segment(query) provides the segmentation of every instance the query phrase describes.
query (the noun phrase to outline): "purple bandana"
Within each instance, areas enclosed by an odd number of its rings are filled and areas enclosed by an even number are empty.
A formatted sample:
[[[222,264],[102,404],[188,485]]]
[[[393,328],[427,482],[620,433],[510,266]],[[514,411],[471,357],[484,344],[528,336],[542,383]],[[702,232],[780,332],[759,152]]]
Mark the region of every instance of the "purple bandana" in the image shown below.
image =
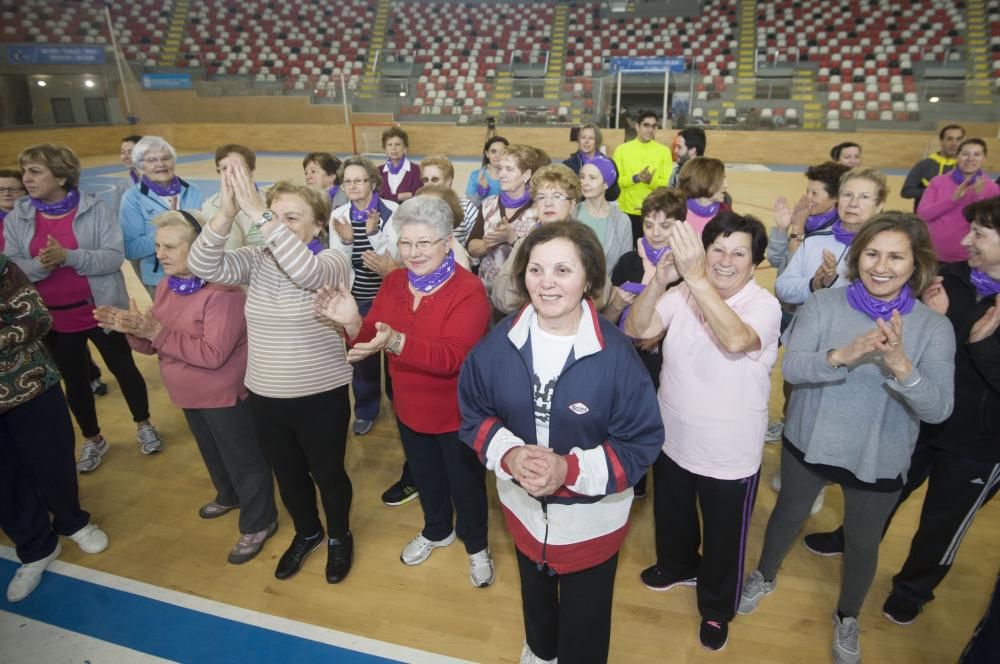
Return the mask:
[[[406,162],[406,158],[405,157],[400,160],[399,166],[394,166],[390,158],[386,160],[385,165],[387,172],[393,175],[397,175],[402,169]]]
[[[810,234],[822,229],[826,228],[835,222],[838,218],[838,212],[836,207],[833,208],[827,212],[815,215],[808,215],[805,226],[805,233]]]
[[[972,284],[975,288],[979,296],[984,297],[1000,294],[1000,281],[994,279],[984,272],[973,267],[970,271],[970,279]]]
[[[507,192],[501,191],[499,195],[499,199],[504,208],[508,210],[513,209],[517,209],[528,203],[531,199],[531,194],[529,189],[525,186],[525,190],[522,196],[516,199],[511,197]]]
[[[850,247],[857,232],[852,232],[845,229],[841,220],[839,218],[831,227],[832,232],[836,240],[846,246]]]
[[[307,248],[315,255],[324,249],[324,248],[321,242],[318,238],[315,238],[307,244]]]
[[[911,312],[915,304],[916,300],[909,285],[904,285],[897,297],[890,301],[881,300],[872,296],[864,286],[862,281],[858,279],[846,287],[846,295],[849,306],[866,315],[873,320],[881,318],[886,321],[890,319],[893,310],[898,310],[901,315],[905,315]]]
[[[623,290],[637,296],[641,294],[645,290],[646,286],[645,284],[627,281],[618,286]],[[628,304],[623,310],[618,323],[619,328],[624,332],[624,324],[632,306]],[[660,254],[668,249],[665,247]],[[651,251],[648,247],[647,245],[647,251]],[[645,242],[644,237],[641,241]]]
[[[714,218],[718,212],[720,207],[720,202],[714,201],[707,205],[702,205],[694,198],[687,198],[687,209],[699,216],[709,218]]]
[[[134,170],[130,169],[129,171],[129,175],[133,183],[134,184],[138,184],[140,180],[139,176],[137,174]]]
[[[328,198],[332,201],[336,196],[339,191],[340,186],[335,184],[329,188],[327,192]]]
[[[64,198],[54,203],[48,203],[30,196],[30,203],[37,211],[54,216],[62,216],[74,209],[79,205],[80,197],[78,189],[70,189]]]
[[[0,222],[2,222],[8,214],[8,211],[0,209]]]
[[[141,180],[149,189],[159,196],[164,197],[176,196],[181,193],[182,186],[179,178],[175,175],[168,185],[163,185],[153,182],[145,176],[142,176]]]
[[[961,185],[967,178],[967,176],[961,173],[957,167],[950,171],[954,184]],[[973,174],[969,183],[970,186],[976,183],[979,178],[984,177],[984,171],[980,170]]]
[[[440,266],[433,271],[425,275],[417,275],[407,269],[407,274],[410,285],[419,292],[423,293],[427,293],[433,290],[442,284],[455,273],[456,265],[453,249],[449,251]]]
[[[180,295],[189,295],[196,292],[206,285],[207,282],[202,278],[195,276],[184,278],[176,276],[170,276],[168,279],[168,286],[171,291]]]
[[[658,264],[662,256],[666,253],[670,251],[670,246],[665,246],[658,250],[653,248],[647,241],[645,237],[640,238],[640,239],[647,258],[654,266]]]
[[[370,203],[363,210],[358,210],[354,202],[351,202],[350,215],[352,223],[366,223],[369,211],[377,209],[379,201],[378,194],[373,192]]]

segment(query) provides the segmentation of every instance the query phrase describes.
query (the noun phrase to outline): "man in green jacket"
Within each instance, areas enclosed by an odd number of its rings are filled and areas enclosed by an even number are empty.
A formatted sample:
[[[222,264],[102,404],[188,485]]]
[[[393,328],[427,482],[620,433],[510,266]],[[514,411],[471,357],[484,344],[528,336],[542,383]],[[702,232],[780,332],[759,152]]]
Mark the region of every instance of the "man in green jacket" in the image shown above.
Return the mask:
[[[643,201],[655,188],[667,186],[673,167],[671,152],[669,148],[655,141],[655,134],[658,124],[658,117],[653,111],[640,111],[637,120],[637,137],[621,145],[615,150],[613,158],[619,174],[618,184],[622,192],[617,202],[620,209],[630,217],[634,242],[642,235],[642,222],[641,209]]]

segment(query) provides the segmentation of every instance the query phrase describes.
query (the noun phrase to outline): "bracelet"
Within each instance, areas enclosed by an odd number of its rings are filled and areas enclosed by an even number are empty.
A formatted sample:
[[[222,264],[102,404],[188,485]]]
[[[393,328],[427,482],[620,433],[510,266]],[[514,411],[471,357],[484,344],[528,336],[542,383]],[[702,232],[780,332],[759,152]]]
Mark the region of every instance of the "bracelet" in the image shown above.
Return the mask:
[[[902,388],[911,388],[915,386],[921,382],[922,376],[918,375],[916,379],[912,383],[906,384],[903,383],[892,374],[890,374],[889,377],[892,381],[896,383]]]
[[[400,354],[402,339],[401,333],[394,331],[393,335],[385,347],[386,352],[390,353],[397,356]]]
[[[803,232],[801,233],[796,233],[790,234],[788,235],[788,239],[792,240],[803,241],[805,238],[805,233]]]

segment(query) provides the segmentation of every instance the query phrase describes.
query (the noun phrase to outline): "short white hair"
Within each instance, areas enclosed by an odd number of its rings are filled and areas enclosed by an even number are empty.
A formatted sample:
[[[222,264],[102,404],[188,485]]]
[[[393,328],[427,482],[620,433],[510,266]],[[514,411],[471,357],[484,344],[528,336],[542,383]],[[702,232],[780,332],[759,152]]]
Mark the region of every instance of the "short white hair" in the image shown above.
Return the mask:
[[[450,206],[443,199],[433,196],[424,196],[420,195],[406,200],[395,210],[392,216],[392,220],[397,236],[401,235],[403,226],[419,224],[429,226],[437,238],[444,239],[451,237],[453,233],[453,213]]]
[[[167,152],[174,161],[177,157],[176,150],[164,138],[157,136],[144,136],[133,146],[132,155],[133,162],[141,162],[147,151],[151,150]]]

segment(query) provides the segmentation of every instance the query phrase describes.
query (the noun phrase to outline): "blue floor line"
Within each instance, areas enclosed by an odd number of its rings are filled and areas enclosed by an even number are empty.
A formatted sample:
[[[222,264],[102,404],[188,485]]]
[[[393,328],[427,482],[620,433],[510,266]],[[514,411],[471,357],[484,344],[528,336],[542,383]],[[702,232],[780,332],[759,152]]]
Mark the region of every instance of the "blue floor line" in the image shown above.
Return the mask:
[[[235,621],[65,576],[48,571],[37,589],[25,600],[13,604],[0,595],[0,609],[19,615],[151,655],[181,662],[211,662],[215,664],[245,664],[249,662],[335,662],[347,664],[374,664],[395,662],[388,659]],[[0,579],[11,579],[18,565],[11,561],[0,559]]]

